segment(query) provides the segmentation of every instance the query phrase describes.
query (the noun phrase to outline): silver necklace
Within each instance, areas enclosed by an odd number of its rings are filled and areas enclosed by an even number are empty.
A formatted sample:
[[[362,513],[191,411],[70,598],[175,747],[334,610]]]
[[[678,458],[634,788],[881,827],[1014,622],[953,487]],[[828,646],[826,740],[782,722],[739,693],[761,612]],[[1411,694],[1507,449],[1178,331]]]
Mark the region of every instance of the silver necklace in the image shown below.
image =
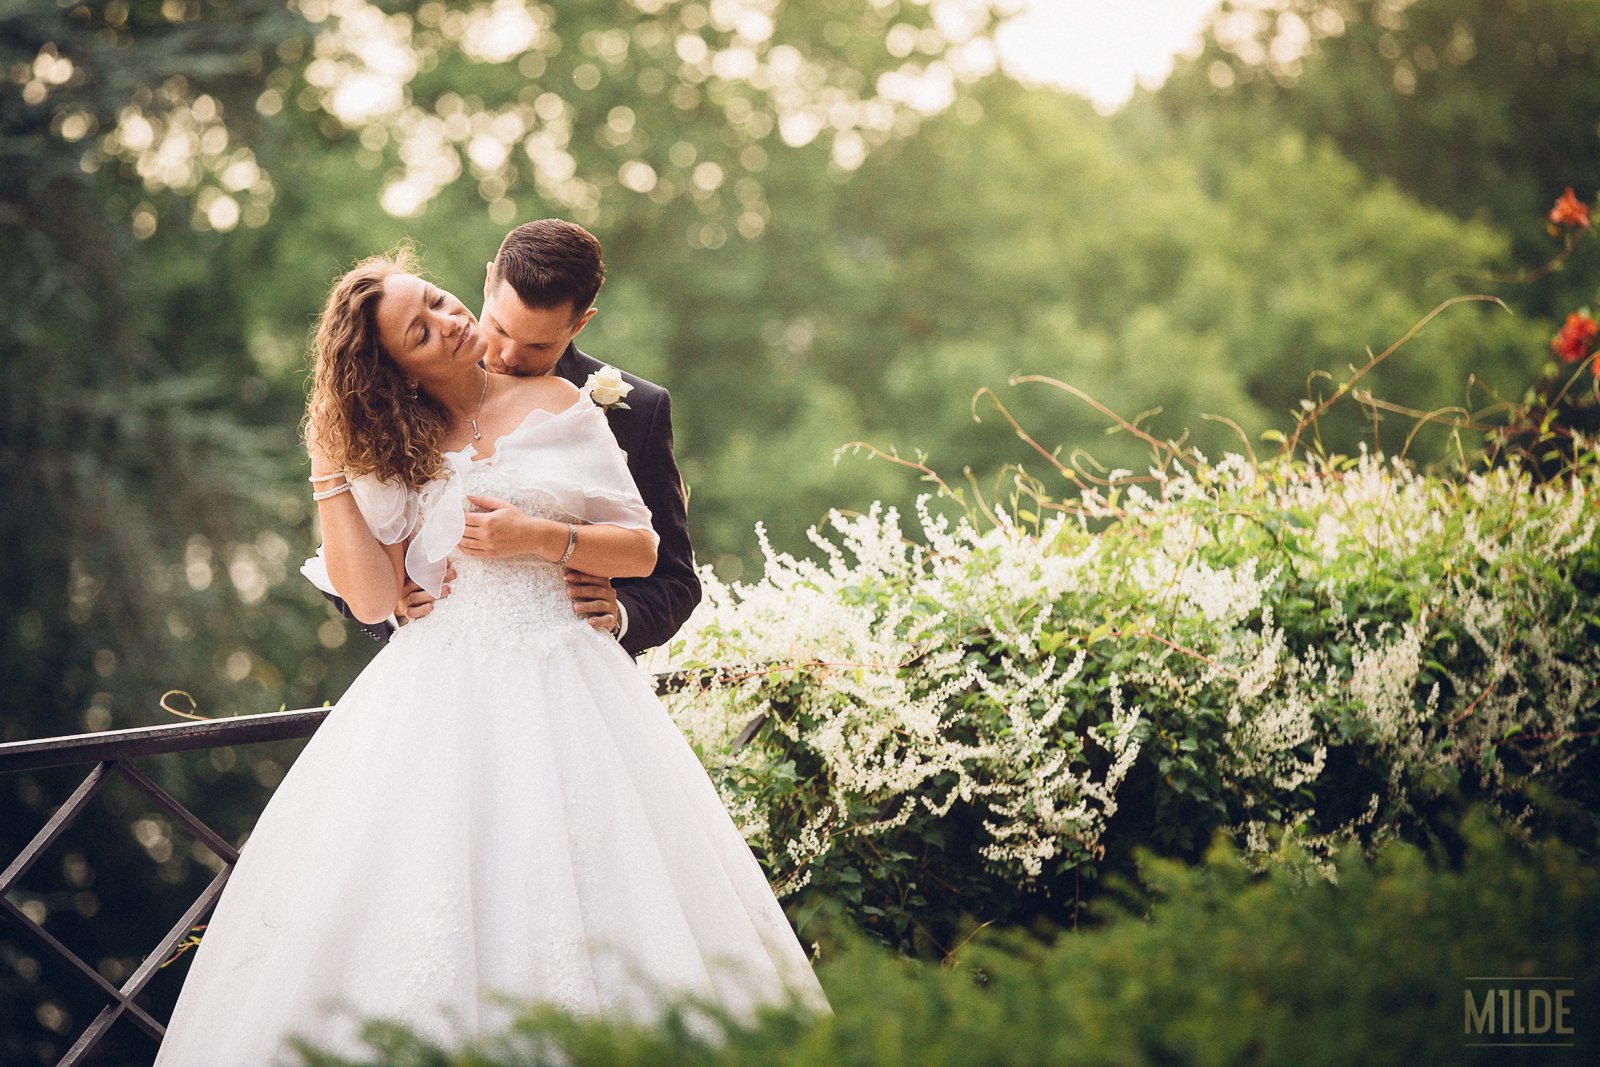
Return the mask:
[[[482,439],[482,434],[478,427],[477,419],[481,413],[486,397],[489,380],[489,372],[484,368],[484,381],[477,408],[468,421],[472,429],[472,439],[476,441]]]

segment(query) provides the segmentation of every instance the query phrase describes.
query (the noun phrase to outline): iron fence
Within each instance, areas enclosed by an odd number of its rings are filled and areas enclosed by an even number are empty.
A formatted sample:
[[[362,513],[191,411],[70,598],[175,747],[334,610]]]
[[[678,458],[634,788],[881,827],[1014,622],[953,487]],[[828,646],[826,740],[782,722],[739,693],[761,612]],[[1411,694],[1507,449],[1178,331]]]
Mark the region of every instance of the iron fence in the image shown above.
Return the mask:
[[[215,905],[238,858],[238,850],[132,763],[135,758],[187,751],[310,737],[334,708],[323,707],[114,730],[0,744],[0,775],[93,763],[87,776],[0,874],[0,915],[20,929],[43,953],[76,974],[108,1001],[57,1062],[57,1067],[79,1067],[95,1049],[113,1026],[124,1018],[159,1044],[165,1026],[135,1001],[157,971]],[[109,980],[8,897],[36,862],[67,830],[99,792],[117,776],[129,782],[202,842],[221,862],[221,869],[120,987]],[[666,672],[655,676],[655,690],[661,694],[704,683],[721,672]],[[735,749],[747,743],[765,717],[758,717],[738,736]]]

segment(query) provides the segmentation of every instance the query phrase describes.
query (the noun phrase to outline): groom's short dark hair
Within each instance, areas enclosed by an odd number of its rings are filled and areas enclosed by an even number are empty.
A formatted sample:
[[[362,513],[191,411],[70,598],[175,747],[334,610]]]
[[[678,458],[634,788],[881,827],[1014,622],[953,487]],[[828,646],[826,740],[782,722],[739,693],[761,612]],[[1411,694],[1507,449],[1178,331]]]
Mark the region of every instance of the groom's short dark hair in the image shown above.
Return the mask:
[[[544,219],[519,225],[504,238],[493,265],[494,282],[508,281],[525,305],[531,308],[555,308],[570,302],[576,317],[591,307],[604,279],[601,244],[591,233],[579,225],[559,219]]]

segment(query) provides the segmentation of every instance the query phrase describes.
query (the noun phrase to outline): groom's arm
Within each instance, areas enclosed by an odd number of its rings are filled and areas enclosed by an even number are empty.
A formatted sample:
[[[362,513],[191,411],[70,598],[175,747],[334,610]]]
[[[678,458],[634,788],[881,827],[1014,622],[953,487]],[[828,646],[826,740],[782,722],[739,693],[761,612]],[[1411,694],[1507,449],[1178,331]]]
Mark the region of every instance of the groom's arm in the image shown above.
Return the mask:
[[[357,619],[350,610],[344,600],[336,595],[323,591],[324,597],[345,617],[356,623],[367,635],[380,642],[386,642],[395,631],[395,627],[392,622],[387,620],[372,624],[364,623]]]
[[[677,633],[702,598],[701,586],[694,569],[693,553],[687,529],[686,500],[683,482],[674,457],[669,394],[663,390],[644,443],[631,467],[642,498],[651,511],[652,523],[659,537],[656,568],[648,577],[613,581],[613,587],[626,620],[620,643],[632,655],[667,642]]]

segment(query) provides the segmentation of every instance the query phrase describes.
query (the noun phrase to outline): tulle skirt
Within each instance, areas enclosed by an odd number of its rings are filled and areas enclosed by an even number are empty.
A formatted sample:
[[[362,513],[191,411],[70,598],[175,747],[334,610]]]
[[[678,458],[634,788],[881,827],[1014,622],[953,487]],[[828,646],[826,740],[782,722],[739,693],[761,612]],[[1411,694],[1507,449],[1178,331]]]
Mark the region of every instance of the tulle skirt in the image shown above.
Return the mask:
[[[569,624],[505,635],[413,623],[382,649],[303,750],[265,808],[204,932],[156,1062],[157,1067],[241,1067],[296,1062],[282,1040],[292,1033],[347,1057],[361,1053],[355,1034],[363,1017],[397,1019],[433,1040],[454,1043],[503,1029],[516,1005],[539,1000],[581,1014],[649,1022],[669,999],[691,993],[749,1021],[762,1003],[827,1014],[829,1008],[805,952],[704,769],[633,661],[615,642],[569,617]]]

